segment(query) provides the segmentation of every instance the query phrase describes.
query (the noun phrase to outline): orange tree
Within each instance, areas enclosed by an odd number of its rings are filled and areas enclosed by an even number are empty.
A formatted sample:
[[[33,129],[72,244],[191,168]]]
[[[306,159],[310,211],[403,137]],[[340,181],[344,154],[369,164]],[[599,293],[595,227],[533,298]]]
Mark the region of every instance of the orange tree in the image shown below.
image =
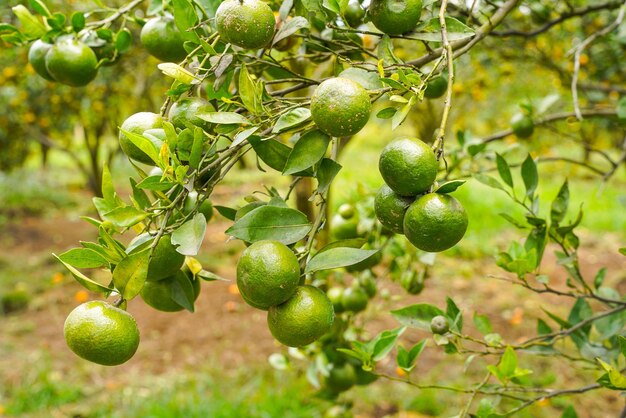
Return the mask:
[[[220,279],[195,260],[212,210],[211,193],[247,153],[255,154],[259,164],[293,179],[287,189],[268,188],[241,208],[214,206],[232,224],[225,233],[248,244],[237,267],[237,282],[246,303],[268,312],[268,326],[274,337],[312,360],[306,375],[331,400],[356,384],[369,384],[380,378],[398,380],[419,389],[438,389],[464,400],[458,416],[512,416],[541,401],[599,390],[624,391],[626,303],[618,289],[605,284],[606,268],[589,278],[581,271],[577,230],[584,212],[569,218],[569,187],[566,179],[547,211],[539,203],[540,177],[537,163],[562,160],[610,180],[625,162],[623,80],[624,22],[626,6],[623,1],[520,1],[462,2],[405,0],[374,0],[364,3],[342,0],[288,0],[268,4],[257,0],[211,0],[133,1],[113,9],[98,1],[96,9],[66,15],[52,11],[39,0],[13,8],[20,25],[0,25],[3,41],[29,47],[29,63],[42,78],[75,87],[97,81],[105,65],[121,63],[132,39],[128,27],[141,24],[141,42],[150,53],[164,61],[157,67],[173,81],[160,108],[138,109],[119,126],[120,147],[137,169],[129,202],[117,195],[106,165],[102,174],[102,197],[94,200],[100,219],[86,219],[99,229],[99,238],[56,257],[86,289],[116,297],[115,302],[77,307],[65,329],[68,345],[80,356],[101,364],[120,364],[133,355],[138,343],[134,321],[125,313],[126,301],[139,296],[156,309],[193,311],[201,282]],[[471,223],[460,201],[451,196],[470,176],[510,198],[512,210],[502,216],[525,235],[499,254],[495,263],[507,273],[499,279],[529,291],[558,297],[571,307],[568,317],[557,316],[546,301],[535,335],[516,342],[497,332],[488,317],[474,312],[471,331],[454,293],[444,300],[405,306],[390,313],[401,325],[369,339],[355,321],[376,294],[378,280],[372,268],[387,258],[387,275],[412,295],[422,292],[436,253],[454,247]],[[468,131],[450,132],[450,116],[457,102],[459,67],[510,66],[538,67],[556,74],[571,94],[567,99],[548,98],[523,103],[507,129],[480,137]],[[365,196],[356,206],[342,205],[335,215],[327,211],[330,186],[342,167],[336,160],[348,139],[376,117],[392,132],[410,118],[423,121],[420,138],[398,138],[382,149],[378,167],[386,185],[374,196]],[[430,383],[410,378],[428,339],[407,347],[403,336],[410,329],[425,329],[442,352],[466,358],[466,366],[479,363],[485,377],[462,388],[443,381]],[[581,387],[548,388],[523,364],[530,356],[545,356],[584,372],[592,381]],[[569,155],[541,155],[542,147],[529,143],[531,138],[564,122],[579,127],[580,137],[557,130],[552,136],[584,151],[582,160]],[[316,209],[308,215],[289,206],[291,193],[304,178],[316,181],[310,197]],[[556,258],[569,277],[564,285],[553,284],[540,268],[547,248],[556,248]],[[482,104],[486,115],[501,116],[501,107],[514,92],[502,85],[503,96]],[[95,282],[83,269],[104,268],[112,272],[109,283]],[[393,351],[401,377],[390,376],[380,363]],[[427,103],[436,109],[436,121],[425,121],[414,110]],[[117,234],[137,235],[126,247],[116,238]],[[514,149],[534,150],[538,155],[519,158]],[[331,216],[333,227],[329,238],[320,234]],[[339,405],[331,413],[349,415],[347,405]],[[119,339],[120,329],[132,329],[132,338]],[[272,361],[281,368],[287,358],[278,356]],[[85,318],[105,314],[101,324]],[[471,89],[474,100],[480,100],[480,89]],[[355,279],[345,287],[345,272]],[[570,406],[563,416],[577,416]],[[585,129],[599,134],[589,139]]]

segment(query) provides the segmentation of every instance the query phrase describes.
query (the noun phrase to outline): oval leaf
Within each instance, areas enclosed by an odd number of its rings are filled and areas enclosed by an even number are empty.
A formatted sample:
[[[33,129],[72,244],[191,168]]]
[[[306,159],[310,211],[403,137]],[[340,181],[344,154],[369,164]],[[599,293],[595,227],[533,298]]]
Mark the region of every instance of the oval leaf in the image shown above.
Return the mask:
[[[297,141],[286,162],[283,174],[286,175],[297,173],[311,167],[321,160],[325,154],[331,139],[329,136],[318,130],[314,130],[306,133]]]
[[[207,222],[205,216],[201,213],[197,213],[193,218],[182,225],[175,231],[172,234],[171,240],[174,245],[178,245],[176,251],[183,255],[192,256],[197,255],[198,252],[203,241]]]
[[[60,259],[57,255],[53,254],[53,256],[61,262],[78,282],[89,291],[107,294],[111,293],[114,289],[109,288],[96,282],[89,278],[73,267],[69,264]]]
[[[96,268],[108,265],[108,261],[100,253],[88,248],[73,248],[58,256],[60,260],[77,268]]]
[[[426,304],[417,304],[409,306],[391,312],[395,319],[403,325],[417,328],[425,330],[430,330],[430,324],[433,317],[440,315],[445,316],[445,313],[440,309],[432,305]]]
[[[142,289],[147,277],[148,265],[149,264],[150,248],[129,255],[120,261],[113,271],[113,283],[124,299],[129,300],[135,297]]]
[[[254,242],[262,240],[275,240],[287,245],[297,242],[306,236],[309,232],[312,226],[305,214],[297,210],[290,208],[266,205],[258,208],[248,213],[232,225],[226,232],[229,235],[247,242]]]
[[[311,273],[316,271],[332,269],[342,267],[351,266],[369,258],[380,250],[365,250],[356,248],[344,247],[336,247],[317,254],[308,262],[304,273]]]

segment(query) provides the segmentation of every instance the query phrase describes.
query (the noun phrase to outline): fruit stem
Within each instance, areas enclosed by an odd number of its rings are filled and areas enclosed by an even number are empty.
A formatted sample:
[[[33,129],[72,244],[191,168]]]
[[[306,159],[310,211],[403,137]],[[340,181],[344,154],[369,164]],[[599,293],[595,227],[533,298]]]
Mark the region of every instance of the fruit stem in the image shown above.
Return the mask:
[[[122,297],[119,297],[113,304],[113,306],[119,308],[125,301],[126,300]]]

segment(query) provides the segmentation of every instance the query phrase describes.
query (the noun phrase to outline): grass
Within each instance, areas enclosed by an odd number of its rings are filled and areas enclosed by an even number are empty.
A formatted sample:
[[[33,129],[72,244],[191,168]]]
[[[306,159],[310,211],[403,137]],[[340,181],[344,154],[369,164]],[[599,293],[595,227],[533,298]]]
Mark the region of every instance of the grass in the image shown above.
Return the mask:
[[[122,374],[115,383],[98,379],[92,381],[94,374],[80,374],[75,370],[70,373],[59,373],[52,362],[50,355],[42,351],[32,358],[32,366],[28,372],[20,375],[18,382],[0,382],[0,415],[40,417],[55,416],[80,416],[84,418],[146,417],[163,418],[180,416],[189,417],[234,418],[244,417],[259,418],[283,417],[288,418],[316,418],[327,405],[313,397],[311,388],[302,375],[273,371],[265,364],[234,370],[226,370],[219,366],[209,364],[201,365],[194,371],[171,373],[159,376]]]

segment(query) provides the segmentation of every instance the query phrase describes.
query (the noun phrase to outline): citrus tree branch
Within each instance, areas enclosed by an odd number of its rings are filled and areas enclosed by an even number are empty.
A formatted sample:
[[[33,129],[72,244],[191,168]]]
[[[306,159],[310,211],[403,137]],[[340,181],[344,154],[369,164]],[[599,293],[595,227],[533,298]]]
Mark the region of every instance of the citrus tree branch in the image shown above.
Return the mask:
[[[479,28],[473,37],[453,42],[451,46],[454,51],[454,59],[466,53],[475,45],[481,41],[486,37],[505,19],[507,15],[515,9],[520,0],[507,0],[488,20],[488,21]],[[408,61],[407,64],[420,67],[431,62],[441,56],[445,48],[441,47],[431,51],[425,55],[412,61]]]
[[[122,16],[128,13],[139,5],[145,1],[143,0],[134,0],[122,7],[108,17],[98,21],[93,22],[88,25],[90,27],[101,27],[109,24],[113,22]]]
[[[580,17],[591,13],[603,10],[611,10],[619,8],[623,4],[623,0],[614,0],[599,4],[595,4],[584,7],[572,9],[569,11],[563,13],[557,18],[540,26],[540,27],[530,31],[510,30],[499,32],[495,31],[490,34],[491,36],[506,37],[516,36],[519,37],[533,37],[548,31],[553,27],[565,21],[576,17]]]
[[[454,59],[452,47],[449,41],[447,33],[446,16],[448,1],[446,0],[442,0],[441,7],[439,13],[439,20],[441,27],[441,31],[442,45],[444,49],[444,54],[447,59],[448,75],[446,95],[440,124],[433,147],[438,160],[444,155],[445,132],[451,108],[454,78],[454,66],[453,59]]]

